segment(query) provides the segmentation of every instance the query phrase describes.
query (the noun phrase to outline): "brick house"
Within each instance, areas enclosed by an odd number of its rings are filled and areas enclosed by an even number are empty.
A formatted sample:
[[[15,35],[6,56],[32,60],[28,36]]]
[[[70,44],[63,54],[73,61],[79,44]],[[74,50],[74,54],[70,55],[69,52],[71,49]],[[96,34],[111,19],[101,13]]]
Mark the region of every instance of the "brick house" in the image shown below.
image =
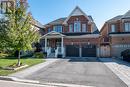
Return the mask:
[[[120,15],[113,18],[105,22],[105,23],[100,31],[100,36],[101,34],[100,39],[100,57],[119,57],[121,56],[121,52],[127,49],[130,49],[130,9],[128,12],[123,15]]]
[[[64,18],[60,18],[49,23],[43,26],[45,27],[45,28],[42,34],[43,35],[41,41],[45,52],[47,52],[47,56],[50,57],[57,57],[58,55],[62,55],[64,57],[95,57],[99,56],[99,45],[100,47],[99,38],[99,31],[92,17],[86,14],[77,6],[70,14],[69,16]]]

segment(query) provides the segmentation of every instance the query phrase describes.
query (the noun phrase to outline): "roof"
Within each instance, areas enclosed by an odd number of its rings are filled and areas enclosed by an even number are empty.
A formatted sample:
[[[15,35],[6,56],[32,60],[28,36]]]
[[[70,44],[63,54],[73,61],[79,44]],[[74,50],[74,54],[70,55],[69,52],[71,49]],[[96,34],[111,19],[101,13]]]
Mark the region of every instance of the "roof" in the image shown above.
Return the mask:
[[[38,21],[33,18],[34,23],[33,24],[38,27],[40,28],[44,28],[44,26]]]
[[[65,21],[67,17],[62,17],[64,18],[60,18],[53,21],[45,25],[45,26],[50,25],[57,25],[61,24]]]
[[[121,19],[123,15],[119,15],[115,17],[107,21],[107,22],[111,22],[116,21]]]
[[[108,22],[118,21],[118,20],[130,18],[130,10],[128,11],[123,15],[119,15],[107,21]]]
[[[86,33],[61,33],[67,36],[76,36],[79,35],[77,36],[83,35],[90,34],[92,33],[88,33],[84,32]]]
[[[64,18],[60,18],[53,21],[43,26],[54,25],[58,25],[63,24],[63,22],[68,18],[66,17],[62,17]],[[88,15],[89,19],[93,20],[92,16],[89,15],[89,17]]]
[[[111,34],[130,34],[130,32],[110,32],[112,33],[108,33]]]
[[[130,18],[130,9],[129,11],[125,13],[122,17],[123,18]]]

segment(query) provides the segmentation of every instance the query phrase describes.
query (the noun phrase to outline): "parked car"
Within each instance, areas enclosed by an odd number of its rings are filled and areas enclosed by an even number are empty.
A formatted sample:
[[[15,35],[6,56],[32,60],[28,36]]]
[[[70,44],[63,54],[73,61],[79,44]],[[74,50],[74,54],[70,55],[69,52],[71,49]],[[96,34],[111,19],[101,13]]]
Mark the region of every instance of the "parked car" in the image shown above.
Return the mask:
[[[130,49],[126,49],[128,50],[123,50],[125,51],[121,52],[121,56],[122,56],[124,61],[129,61],[130,63]]]

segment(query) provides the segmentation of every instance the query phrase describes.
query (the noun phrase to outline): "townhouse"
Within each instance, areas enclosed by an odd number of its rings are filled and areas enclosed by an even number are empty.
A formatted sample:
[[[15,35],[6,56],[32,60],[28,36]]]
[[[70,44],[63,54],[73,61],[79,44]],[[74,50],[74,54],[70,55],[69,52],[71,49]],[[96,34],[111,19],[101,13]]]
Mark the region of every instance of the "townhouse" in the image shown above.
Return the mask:
[[[119,15],[105,22],[105,23],[100,31],[100,36],[101,34],[100,39],[100,57],[121,57],[121,52],[127,49],[130,49],[130,10],[123,15]]]

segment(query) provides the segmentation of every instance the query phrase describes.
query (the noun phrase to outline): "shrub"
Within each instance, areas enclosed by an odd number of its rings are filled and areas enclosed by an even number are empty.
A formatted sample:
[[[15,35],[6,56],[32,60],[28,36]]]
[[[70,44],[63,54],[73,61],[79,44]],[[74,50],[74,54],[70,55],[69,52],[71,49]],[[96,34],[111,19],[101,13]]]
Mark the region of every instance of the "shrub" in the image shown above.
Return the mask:
[[[8,54],[0,52],[0,58],[4,58],[4,57],[8,56]]]
[[[34,52],[34,57],[37,58],[44,58],[44,54],[41,52],[36,52],[35,54]]]
[[[128,49],[126,50],[122,52],[121,53],[122,58],[123,56],[123,60],[130,61],[130,49]]]

